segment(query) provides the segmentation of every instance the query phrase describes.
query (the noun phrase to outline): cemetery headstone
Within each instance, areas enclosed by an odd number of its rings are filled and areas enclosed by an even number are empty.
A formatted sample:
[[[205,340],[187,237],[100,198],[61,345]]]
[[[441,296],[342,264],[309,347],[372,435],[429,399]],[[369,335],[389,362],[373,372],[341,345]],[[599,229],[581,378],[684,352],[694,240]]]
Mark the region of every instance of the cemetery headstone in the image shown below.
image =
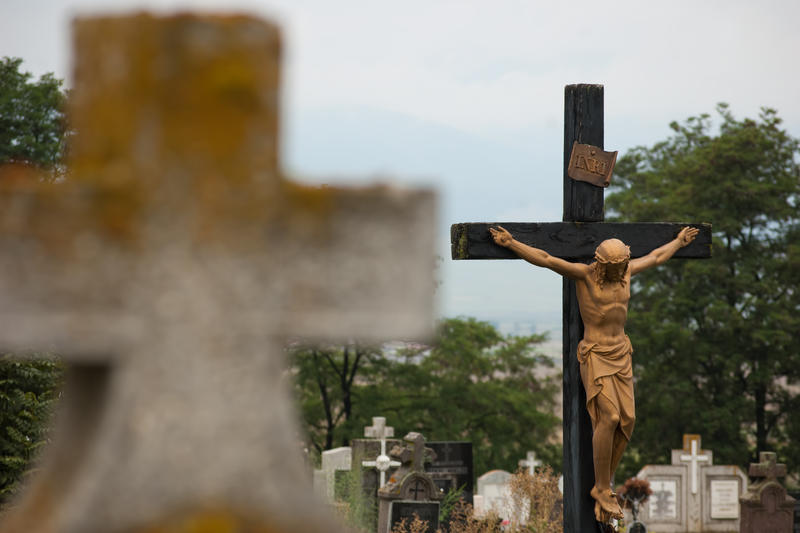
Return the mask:
[[[378,533],[390,533],[395,525],[395,517],[399,520],[415,513],[421,516],[436,517],[428,523],[428,532],[433,533],[438,529],[439,502],[444,497],[429,474],[425,472],[424,463],[428,460],[434,459],[434,451],[426,447],[423,435],[412,431],[404,437],[404,446],[394,446],[390,455],[402,464],[393,474],[386,485],[378,490],[379,505],[378,518]]]
[[[641,509],[640,520],[652,531],[668,533],[722,532],[730,533],[738,532],[740,520],[738,498],[747,489],[747,478],[740,468],[734,465],[713,465],[713,451],[701,449],[701,435],[687,434],[683,436],[683,448],[671,450],[671,465],[646,465],[636,477],[647,479],[653,492]]]
[[[359,190],[307,188],[284,180],[279,163],[280,31],[274,25],[245,15],[200,16],[185,13],[163,17],[143,14],[77,19],[73,27],[76,44],[71,121],[76,133],[70,151],[70,179],[62,183],[0,183],[0,344],[18,353],[46,350],[63,354],[70,368],[55,437],[29,490],[0,527],[4,531],[85,533],[178,530],[188,523],[204,529],[329,532],[338,528],[323,505],[309,505],[310,483],[296,442],[297,422],[284,375],[283,345],[286,334],[323,339],[420,337],[431,329],[433,195],[427,191],[405,192],[378,186]]]
[[[777,463],[775,452],[759,452],[759,463],[751,463],[749,471],[750,477],[755,479],[748,489],[747,493],[740,498],[742,515],[741,520],[741,533],[792,533],[795,505],[795,500],[787,494],[786,490],[777,479],[786,475],[786,465]]]
[[[463,487],[462,496],[467,503],[473,504],[474,481],[473,454],[472,443],[463,441],[433,441],[426,444],[435,453],[435,459],[425,465],[425,470],[430,474],[440,491],[446,494],[449,490]]]
[[[492,470],[480,476],[477,480],[477,492],[481,497],[484,514],[494,510],[501,518],[509,518],[510,503],[510,482],[512,474],[503,470]]]
[[[384,417],[373,417],[371,426],[365,427],[364,432],[368,439],[351,439],[351,464],[359,469],[361,477],[360,482],[361,489],[366,505],[378,507],[378,499],[377,492],[381,485],[381,471],[375,467],[379,462],[383,465],[388,464],[385,474],[391,476],[397,467],[395,462],[387,455],[386,450],[390,450],[395,446],[402,444],[402,440],[390,438],[394,433],[394,429],[390,426],[386,426]],[[337,481],[336,486],[349,489],[348,483],[344,483],[346,474],[342,471],[338,475],[341,481]],[[337,494],[337,498],[346,497],[346,494]],[[382,455],[384,459],[378,460]],[[377,436],[383,434],[382,438]]]
[[[323,451],[321,455],[321,469],[314,472],[314,488],[316,493],[321,495],[326,502],[332,503],[335,499],[336,477],[336,472],[349,472],[351,469],[351,457],[352,453],[350,447],[341,447]]]
[[[386,426],[384,417],[373,417],[373,426],[365,428],[365,436],[380,440],[380,454],[373,460],[362,461],[361,465],[368,468],[375,468],[378,472],[378,488],[383,487],[386,483],[386,477],[387,473],[390,469],[399,467],[401,463],[392,460],[387,454],[386,445],[386,438],[394,436],[394,427]]]
[[[792,497],[795,501],[794,514],[793,533],[800,533],[800,491],[788,491],[787,494]]]

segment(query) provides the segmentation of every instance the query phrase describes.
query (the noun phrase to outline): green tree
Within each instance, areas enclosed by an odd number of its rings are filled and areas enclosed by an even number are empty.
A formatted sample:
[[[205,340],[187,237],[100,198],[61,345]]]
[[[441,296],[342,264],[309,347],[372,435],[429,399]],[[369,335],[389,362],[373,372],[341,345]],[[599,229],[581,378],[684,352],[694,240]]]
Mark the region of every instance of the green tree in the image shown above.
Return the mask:
[[[800,330],[800,206],[800,145],[782,127],[776,111],[764,108],[757,119],[736,120],[726,105],[718,105],[718,132],[714,133],[712,116],[704,115],[671,125],[673,136],[651,147],[637,147],[618,161],[615,183],[607,203],[619,221],[703,221],[713,223],[713,257],[705,261],[674,261],[636,277],[627,328],[635,345],[634,362],[637,379],[637,428],[619,476],[629,477],[646,462],[663,462],[684,432],[702,434],[704,445],[714,450],[716,462],[745,465],[761,450],[776,450],[795,473],[800,465],[800,428],[796,414],[800,405],[797,385],[800,378],[797,335]]]
[[[66,97],[61,88],[62,82],[48,73],[35,82],[31,81],[32,74],[20,71],[22,59],[5,57],[0,60],[0,166],[11,163],[34,165],[42,169],[44,179],[55,179],[63,174],[62,158],[64,153],[66,130],[63,109]],[[14,361],[7,355],[0,358],[0,505],[16,490],[18,481],[29,467],[31,459],[46,440],[50,412],[62,374],[61,364],[51,359],[32,361]]]
[[[335,442],[338,446],[363,436],[363,427],[371,422],[371,416],[385,416],[399,435],[409,431],[421,431],[428,440],[467,440],[472,442],[476,473],[492,468],[517,469],[517,461],[531,449],[555,467],[560,466],[561,450],[554,434],[560,422],[554,411],[558,389],[557,376],[550,359],[535,350],[544,337],[540,335],[526,337],[502,336],[491,324],[470,318],[445,319],[440,325],[437,336],[431,345],[410,344],[385,346],[381,351],[374,350],[362,357],[360,369],[353,375],[353,347],[350,348],[349,366],[345,365],[344,348],[314,360],[309,349],[294,350],[293,365],[301,406],[312,443],[317,446],[314,436],[328,425],[324,397],[333,401],[332,414],[345,412],[343,383],[351,383],[349,423],[338,426]]]
[[[15,361],[7,354],[0,358],[0,503],[5,503],[16,491],[18,481],[27,470],[31,460],[47,441],[50,417],[56,397],[57,386],[60,382],[63,370],[61,365],[56,359],[48,358],[31,361]]]
[[[50,73],[41,76],[38,81],[32,81],[31,73],[20,71],[22,59],[5,57],[0,60],[0,165],[7,163],[22,163],[38,165],[48,172],[48,176],[55,178],[64,174],[62,160],[65,148],[66,126],[64,111],[66,96],[61,87],[63,82]]]
[[[335,446],[346,446],[350,439],[358,436],[358,427],[353,424],[353,406],[358,389],[365,380],[374,380],[377,368],[383,364],[381,350],[372,346],[353,343],[343,346],[314,346],[297,343],[289,347],[292,368],[295,379],[296,393],[299,399],[302,416],[305,421],[309,445],[316,455]]]

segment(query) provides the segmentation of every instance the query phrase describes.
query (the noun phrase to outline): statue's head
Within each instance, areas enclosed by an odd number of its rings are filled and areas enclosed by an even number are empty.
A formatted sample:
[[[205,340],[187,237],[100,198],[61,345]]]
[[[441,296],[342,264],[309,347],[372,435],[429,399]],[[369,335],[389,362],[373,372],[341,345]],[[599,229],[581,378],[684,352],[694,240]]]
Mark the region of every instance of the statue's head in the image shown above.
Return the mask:
[[[613,238],[602,241],[597,248],[595,254],[595,259],[596,263],[595,267],[598,274],[598,280],[617,281],[622,281],[627,270],[630,258],[630,248],[619,239]]]
[[[630,248],[620,240],[615,238],[603,240],[597,248],[595,254],[595,260],[601,263],[609,264],[612,263],[621,263],[629,261],[630,257]]]

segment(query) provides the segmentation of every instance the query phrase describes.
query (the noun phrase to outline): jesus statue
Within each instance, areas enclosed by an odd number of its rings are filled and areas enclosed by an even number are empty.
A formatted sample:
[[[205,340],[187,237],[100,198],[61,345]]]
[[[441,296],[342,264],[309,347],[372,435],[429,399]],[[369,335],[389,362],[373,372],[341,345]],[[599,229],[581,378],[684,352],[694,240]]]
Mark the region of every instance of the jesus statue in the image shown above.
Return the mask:
[[[696,228],[684,227],[675,239],[639,258],[631,260],[629,247],[617,239],[604,240],[596,249],[594,261],[590,264],[568,262],[515,240],[507,230],[499,226],[489,230],[495,243],[507,248],[534,265],[547,268],[576,282],[576,293],[584,328],[584,336],[577,348],[581,377],[587,398],[586,405],[592,422],[593,434],[592,440],[595,480],[591,495],[595,500],[595,515],[598,522],[609,523],[611,518],[621,519],[623,515],[611,486],[611,480],[632,434],[635,418],[634,394],[631,355],[633,351],[631,343],[624,330],[628,308],[631,276],[667,261],[676,251],[692,242],[699,232]]]

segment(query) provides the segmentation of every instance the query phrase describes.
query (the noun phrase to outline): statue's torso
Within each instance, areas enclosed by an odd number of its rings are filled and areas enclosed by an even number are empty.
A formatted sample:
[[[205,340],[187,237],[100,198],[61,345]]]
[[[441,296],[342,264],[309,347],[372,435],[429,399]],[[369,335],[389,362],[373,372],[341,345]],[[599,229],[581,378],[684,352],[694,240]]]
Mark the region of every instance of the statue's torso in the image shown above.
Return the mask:
[[[594,279],[594,273],[590,273],[582,280],[576,282],[577,297],[584,326],[584,340],[604,345],[610,345],[618,343],[624,339],[625,333],[624,328],[627,317],[628,305],[630,298],[630,269],[628,269],[622,282],[612,282],[606,281],[601,285]]]

